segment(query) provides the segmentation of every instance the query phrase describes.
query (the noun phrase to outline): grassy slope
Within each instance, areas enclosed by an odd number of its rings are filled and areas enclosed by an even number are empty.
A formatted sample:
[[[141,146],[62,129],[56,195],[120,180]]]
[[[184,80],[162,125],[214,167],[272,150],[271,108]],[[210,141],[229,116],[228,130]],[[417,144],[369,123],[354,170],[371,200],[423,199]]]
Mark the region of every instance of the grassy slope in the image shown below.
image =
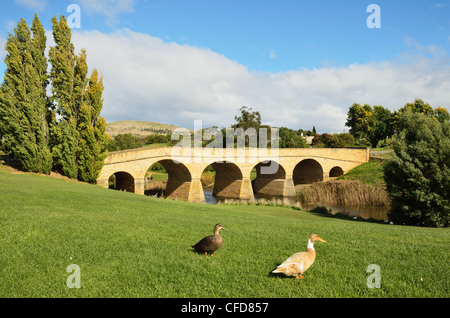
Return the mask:
[[[104,189],[99,187],[32,175],[13,175],[0,170],[0,297],[449,297],[449,245],[450,232],[446,229],[433,229],[371,223],[330,218],[288,208],[234,205],[206,205],[158,199]],[[316,243],[317,261],[305,274],[304,280],[271,275],[270,271],[293,253],[305,249],[307,237],[312,233],[319,233],[328,243]],[[224,245],[212,259],[193,253],[190,246],[212,231],[213,225],[219,222],[230,230],[223,233]],[[73,262],[81,267],[81,289],[70,289],[65,285],[69,274],[65,269]],[[369,289],[366,285],[368,264],[378,264],[381,269],[381,289]]]
[[[119,121],[107,123],[107,127],[106,131],[110,136],[114,136],[118,134],[129,133],[135,135],[146,136],[151,134],[154,132],[143,130],[146,129],[162,129],[173,130],[178,127],[173,125],[165,124],[158,123],[149,121],[141,121],[125,120],[123,121]]]
[[[338,180],[343,180],[347,179],[352,180],[359,180],[364,183],[376,185],[379,184],[384,184],[384,180],[383,163],[376,161],[370,161],[360,165],[347,172],[346,174],[338,178]]]

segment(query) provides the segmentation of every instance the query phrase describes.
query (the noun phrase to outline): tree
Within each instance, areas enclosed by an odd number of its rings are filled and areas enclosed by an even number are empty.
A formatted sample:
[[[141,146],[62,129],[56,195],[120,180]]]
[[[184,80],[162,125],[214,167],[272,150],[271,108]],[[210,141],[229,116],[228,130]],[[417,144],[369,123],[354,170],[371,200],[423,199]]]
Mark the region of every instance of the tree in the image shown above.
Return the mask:
[[[391,111],[381,106],[374,106],[373,109],[372,119],[374,122],[374,126],[370,132],[369,130],[369,135],[368,139],[371,143],[373,147],[376,147],[380,141],[384,140],[389,137],[391,137],[394,133],[394,131],[392,123],[393,115]]]
[[[394,142],[394,156],[385,164],[384,176],[388,191],[392,199],[392,210],[388,216],[395,222],[415,225],[445,227],[449,225],[450,199],[450,124],[448,120],[443,122],[422,113],[414,113],[412,109],[407,109],[401,112],[397,122],[398,132]]]
[[[114,137],[111,141],[108,146],[108,150],[111,151],[116,151],[130,149],[138,148],[143,147],[144,143],[130,133],[125,133],[127,134],[119,134]]]
[[[338,139],[338,147],[341,148],[351,146],[354,144],[355,140],[353,136],[349,133],[342,133],[336,135]]]
[[[3,137],[5,150],[11,153],[21,164],[23,170],[37,172],[50,173],[52,164],[50,152],[48,145],[48,136],[46,120],[46,109],[47,105],[46,96],[47,77],[44,51],[46,39],[42,25],[36,15],[32,24],[33,38],[25,20],[21,19],[14,31],[14,35],[9,35],[6,46],[7,55],[5,59],[6,67],[5,76],[0,91],[0,114],[1,122],[0,133]]]
[[[393,114],[393,118],[392,122],[393,126],[393,129],[398,130],[397,123],[401,114],[406,111],[409,110],[414,113],[422,114],[429,117],[433,117],[437,119],[442,122],[449,121],[450,119],[450,115],[447,109],[440,107],[434,109],[427,103],[420,99],[415,99],[414,103],[408,103]]]
[[[169,143],[171,139],[171,136],[169,135],[154,133],[150,135],[148,135],[145,139],[145,144],[160,144]]]
[[[368,105],[361,106],[360,104],[354,103],[349,109],[347,116],[347,120],[345,124],[346,126],[350,127],[350,133],[357,138],[365,138],[369,129],[370,125],[370,118],[372,114],[372,108]]]
[[[435,117],[441,122],[445,122],[450,120],[450,115],[448,110],[444,108],[440,107],[437,107],[435,110]]]
[[[365,104],[364,106],[354,103],[349,110],[347,120],[345,125],[350,127],[350,133],[357,138],[364,138],[371,143],[372,147],[376,147],[379,141],[391,136],[394,131],[392,125],[392,113],[387,109],[381,106],[374,106],[373,108],[369,105]]]
[[[101,108],[101,93],[104,85],[100,83],[101,89],[97,101],[90,96],[91,100],[87,101],[86,93],[89,93],[87,73],[88,69],[86,60],[87,54],[83,48],[79,55],[74,54],[74,47],[71,41],[71,31],[64,16],[60,16],[60,22],[56,17],[52,17],[53,33],[56,46],[50,48],[49,57],[52,68],[50,74],[52,85],[52,96],[51,100],[57,113],[60,117],[59,121],[53,123],[53,155],[57,169],[70,178],[78,178],[90,182],[98,169],[99,159],[103,157],[106,150],[104,143],[108,141],[105,136],[102,121],[98,118]],[[98,82],[95,86],[92,81],[93,89],[99,89]],[[96,70],[94,76],[98,78],[98,74]],[[84,149],[84,147],[93,147],[93,149]],[[80,177],[78,172],[83,173]]]
[[[33,34],[31,49],[31,52],[36,72],[39,79],[37,90],[38,94],[37,95],[36,108],[38,118],[36,124],[37,125],[35,130],[37,138],[37,145],[41,148],[42,166],[42,172],[46,173],[50,173],[53,163],[51,151],[49,126],[48,122],[49,116],[49,103],[47,95],[47,87],[49,83],[49,76],[47,71],[48,65],[47,59],[45,55],[47,37],[46,37],[44,28],[36,13],[32,23],[31,30]]]
[[[53,30],[53,35],[56,46],[50,48],[49,53],[49,59],[52,67],[50,72],[50,76],[52,84],[52,96],[51,100],[57,113],[61,118],[54,126],[53,133],[54,135],[52,153],[56,164],[56,169],[69,178],[76,178],[78,173],[78,169],[76,161],[77,144],[78,140],[77,123],[78,111],[77,107],[79,104],[74,99],[75,60],[74,47],[71,41],[71,31],[64,16],[61,16],[59,22],[55,16],[52,18]],[[83,70],[79,66],[78,71]]]
[[[236,124],[232,125],[232,128],[237,129],[241,128],[247,134],[245,137],[245,146],[250,146],[250,140],[252,140],[252,136],[256,137],[256,141],[259,137],[259,128],[262,128],[261,123],[261,114],[257,111],[253,111],[253,109],[246,106],[242,106],[239,110],[240,112],[240,116],[235,116]],[[256,132],[251,132],[253,128]],[[268,135],[267,138],[271,138]],[[237,139],[235,137],[235,142]]]
[[[418,113],[423,114],[427,116],[433,116],[435,112],[434,111],[432,107],[427,103],[420,99],[414,99],[416,100],[412,103],[408,103],[398,111],[403,112],[409,109],[410,110],[414,113]]]
[[[254,128],[257,132],[261,125],[261,116],[259,112],[257,111],[253,111],[253,109],[246,106],[242,106],[239,110],[240,112],[240,116],[235,116],[235,118],[236,124],[231,127],[234,128],[241,128],[245,130],[249,128]]]
[[[106,157],[109,138],[105,133],[106,127],[106,120],[99,116],[103,106],[102,94],[103,90],[103,83],[96,70],[92,71],[91,78],[87,78],[88,69],[86,52],[83,48],[77,56],[74,52],[74,47],[71,41],[71,31],[64,16],[61,16],[59,22],[56,17],[52,17],[53,33],[56,46],[50,48],[49,57],[52,67],[50,75],[52,83],[52,98],[53,108],[60,117],[60,121],[56,122],[54,112],[51,117],[53,125],[53,153],[57,168],[66,176],[93,183],[96,179],[103,165],[103,161]]]
[[[279,147],[282,148],[303,148],[307,147],[306,143],[306,139],[304,138],[298,133],[291,129],[284,127],[280,127],[279,130]]]
[[[56,17],[52,17],[54,41],[56,45],[49,50],[49,60],[51,64],[50,77],[47,72],[48,64],[45,54],[46,42],[45,32],[36,14],[31,29],[32,35],[25,21],[21,19],[14,31],[14,35],[10,34],[6,46],[8,54],[5,59],[7,69],[0,90],[0,135],[2,139],[2,149],[9,153],[20,162],[25,171],[50,173],[53,165],[66,176],[90,182],[94,182],[103,164],[109,137],[105,134],[106,124],[104,118],[99,117],[102,106],[103,83],[98,78],[98,72],[94,70],[88,86],[87,74],[86,51],[82,50],[79,55],[74,55],[74,47],[71,41],[71,31],[63,15],[58,22]],[[47,87],[51,79],[52,97],[47,97]]]
[[[329,134],[325,133],[321,136],[323,136],[322,141],[328,148],[338,148],[340,144],[339,141],[338,137],[334,134]]]
[[[77,160],[78,170],[78,179],[90,183],[95,183],[98,176],[103,166],[103,162],[108,153],[107,148],[109,137],[105,134],[106,128],[106,122],[104,118],[99,116],[103,105],[102,95],[103,89],[103,85],[102,78],[99,79],[97,70],[95,68],[90,77],[88,87],[84,93],[85,97],[84,103],[80,106],[78,125],[77,127],[80,138],[78,145]]]

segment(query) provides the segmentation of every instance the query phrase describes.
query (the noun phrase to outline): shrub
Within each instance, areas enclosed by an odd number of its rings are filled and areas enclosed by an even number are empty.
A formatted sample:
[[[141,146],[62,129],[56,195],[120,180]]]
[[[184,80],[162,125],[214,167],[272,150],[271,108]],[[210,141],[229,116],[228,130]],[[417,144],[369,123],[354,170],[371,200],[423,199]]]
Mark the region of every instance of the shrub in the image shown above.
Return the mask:
[[[155,133],[150,135],[145,138],[145,144],[153,144],[166,143],[170,142],[171,138],[170,137],[172,136],[168,135],[158,134]]]
[[[111,141],[108,146],[108,150],[111,151],[116,151],[130,149],[138,148],[143,147],[144,143],[136,137],[134,136],[130,133],[125,133],[127,134],[119,134],[114,137]]]
[[[392,199],[392,209],[388,216],[393,222],[414,225],[441,227],[449,226],[449,205],[450,175],[449,171],[450,161],[450,124],[448,120],[440,121],[436,118],[408,110],[400,115],[398,125],[398,133],[394,142],[394,154],[385,166],[384,175],[388,191]]]

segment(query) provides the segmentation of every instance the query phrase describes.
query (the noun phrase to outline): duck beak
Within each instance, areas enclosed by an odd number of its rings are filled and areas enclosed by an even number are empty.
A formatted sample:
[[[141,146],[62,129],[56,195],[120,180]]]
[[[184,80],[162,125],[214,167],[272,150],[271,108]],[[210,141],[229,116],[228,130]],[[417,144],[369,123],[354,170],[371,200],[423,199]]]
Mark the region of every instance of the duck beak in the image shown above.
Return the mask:
[[[228,231],[226,228],[222,227],[221,229],[226,230],[224,231]]]
[[[318,241],[322,242],[326,242],[326,241],[319,237],[318,240]]]

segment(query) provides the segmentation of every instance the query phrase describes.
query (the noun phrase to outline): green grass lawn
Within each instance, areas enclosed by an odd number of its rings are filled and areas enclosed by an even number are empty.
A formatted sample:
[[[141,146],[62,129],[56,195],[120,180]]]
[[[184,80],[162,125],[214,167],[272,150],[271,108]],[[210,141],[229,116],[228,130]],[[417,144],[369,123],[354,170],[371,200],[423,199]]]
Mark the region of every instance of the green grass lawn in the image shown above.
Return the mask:
[[[34,175],[14,175],[0,170],[0,297],[263,297],[449,297],[449,246],[450,232],[446,229],[423,228],[347,220],[318,215],[289,208],[239,205],[208,205],[159,199],[105,189],[99,187]],[[317,260],[301,280],[272,275],[271,271],[291,254],[305,249],[308,235],[318,233],[328,243],[316,243]],[[211,258],[192,252],[191,246],[204,236],[212,234],[215,223],[221,223],[230,231],[222,233],[224,244]],[[381,288],[368,289],[366,267],[371,264],[378,264],[381,270]],[[68,289],[66,282],[69,275],[66,268],[71,264],[77,264],[81,270],[81,288]]]
[[[349,171],[344,175],[338,178],[338,180],[359,180],[364,183],[376,185],[379,184],[384,184],[384,180],[383,163],[378,161],[370,161],[360,165],[354,168]]]
[[[152,173],[152,180],[155,181],[167,181],[168,179],[168,175],[167,171],[163,170],[157,170],[155,171],[150,171],[148,172]]]

